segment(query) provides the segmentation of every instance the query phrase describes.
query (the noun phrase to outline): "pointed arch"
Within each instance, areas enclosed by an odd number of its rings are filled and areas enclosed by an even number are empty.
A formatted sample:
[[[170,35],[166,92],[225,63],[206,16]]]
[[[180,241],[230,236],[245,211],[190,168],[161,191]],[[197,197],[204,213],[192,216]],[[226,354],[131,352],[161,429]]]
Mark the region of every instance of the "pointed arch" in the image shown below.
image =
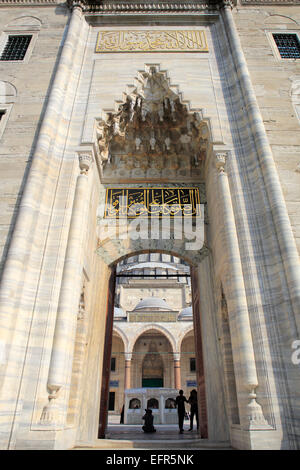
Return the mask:
[[[164,327],[155,323],[150,323],[148,324],[143,326],[138,329],[133,337],[129,341],[129,351],[133,351],[135,345],[140,336],[141,336],[145,333],[152,330],[157,331],[163,335],[167,338],[171,346],[173,352],[177,351],[176,350],[176,341],[173,335]]]
[[[125,353],[129,352],[128,348],[129,342],[128,338],[124,331],[122,330],[114,323],[113,328],[113,335],[114,333],[123,341],[124,349]]]
[[[178,337],[177,342],[177,350],[180,351],[181,349],[182,343],[187,336],[191,333],[195,334],[194,333],[194,328],[193,324],[189,326],[185,329],[186,330],[181,331]]]

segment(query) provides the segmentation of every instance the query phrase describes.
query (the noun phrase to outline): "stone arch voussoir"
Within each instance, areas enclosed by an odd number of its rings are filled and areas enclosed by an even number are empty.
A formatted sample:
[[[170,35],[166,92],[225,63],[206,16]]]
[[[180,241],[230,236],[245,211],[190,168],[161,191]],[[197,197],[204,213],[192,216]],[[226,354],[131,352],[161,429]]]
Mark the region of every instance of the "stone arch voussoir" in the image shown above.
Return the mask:
[[[156,330],[167,338],[171,346],[173,352],[177,351],[176,350],[176,340],[174,337],[167,329],[160,325],[154,324],[156,323],[152,323],[143,326],[137,330],[135,334],[129,342],[129,351],[133,351],[135,345],[140,336],[141,336],[148,331],[152,330]]]

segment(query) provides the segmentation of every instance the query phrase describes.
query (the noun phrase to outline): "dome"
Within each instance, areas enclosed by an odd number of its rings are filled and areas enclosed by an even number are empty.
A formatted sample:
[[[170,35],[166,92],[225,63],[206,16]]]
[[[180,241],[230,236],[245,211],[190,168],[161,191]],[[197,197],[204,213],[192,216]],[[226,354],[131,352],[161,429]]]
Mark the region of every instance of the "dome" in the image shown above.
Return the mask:
[[[119,318],[126,317],[126,313],[124,312],[122,308],[116,307],[114,307],[114,318]]]
[[[142,299],[136,306],[134,310],[149,309],[155,309],[168,310],[172,310],[172,308],[168,306],[168,304],[162,299],[154,297],[150,297],[148,298]]]
[[[192,306],[191,306],[184,308],[180,313],[177,320],[192,320],[193,318],[193,311]]]

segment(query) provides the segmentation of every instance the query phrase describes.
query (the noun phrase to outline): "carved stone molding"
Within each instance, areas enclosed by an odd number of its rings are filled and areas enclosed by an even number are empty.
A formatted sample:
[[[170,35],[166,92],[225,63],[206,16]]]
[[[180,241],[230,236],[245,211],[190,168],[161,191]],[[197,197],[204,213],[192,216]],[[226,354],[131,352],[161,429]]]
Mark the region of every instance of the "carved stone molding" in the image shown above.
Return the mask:
[[[13,6],[20,5],[25,7],[28,6],[28,7],[33,6],[39,6],[56,5],[61,4],[61,1],[57,0],[0,0],[0,7],[3,6]]]
[[[300,0],[239,0],[241,1],[241,5],[300,5]]]
[[[94,0],[67,0],[66,4],[71,10],[75,7],[79,7],[86,12],[101,12],[106,14],[127,13],[133,12],[138,13],[153,13],[157,14],[169,12],[170,13],[186,13],[197,12],[207,10],[217,10],[223,6],[233,7],[237,4],[236,0],[209,0],[185,2],[175,1],[170,2],[166,1],[157,2],[131,2],[107,1],[97,2]],[[45,6],[60,5],[63,3],[59,0],[0,0],[0,6],[16,6],[20,5],[25,7],[38,6]],[[300,5],[300,0],[240,0],[241,5]]]
[[[83,7],[86,12],[102,12],[107,14],[112,13],[114,14],[128,12],[158,13],[173,12],[171,13],[184,12],[186,13],[207,10],[214,10],[218,9],[220,1],[218,0],[200,0],[185,2],[173,0],[173,1],[148,2],[144,0],[139,2],[119,1],[107,1],[97,2],[94,0],[80,0]],[[75,3],[77,4],[79,0],[67,0],[68,7],[72,8]]]
[[[235,7],[235,2],[232,0],[222,0],[220,3],[219,7],[222,8],[228,8],[233,9],[234,5]]]

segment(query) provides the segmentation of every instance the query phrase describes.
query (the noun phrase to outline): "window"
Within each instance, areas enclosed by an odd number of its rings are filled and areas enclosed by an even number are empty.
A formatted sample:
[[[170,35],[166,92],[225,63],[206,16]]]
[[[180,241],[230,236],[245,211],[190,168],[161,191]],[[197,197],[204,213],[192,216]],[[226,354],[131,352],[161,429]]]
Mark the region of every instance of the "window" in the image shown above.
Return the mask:
[[[6,62],[17,63],[27,63],[30,59],[42,25],[41,21],[39,19],[32,16],[22,16],[14,19],[7,25],[0,36],[0,63]]]
[[[0,61],[14,61],[23,60],[24,58],[30,42],[32,38],[32,35],[9,35],[7,39],[6,43],[1,54]]]
[[[165,408],[168,409],[175,409],[176,407],[176,403],[175,399],[171,398],[168,398],[165,403]]]
[[[298,37],[296,33],[290,34],[273,33],[273,37],[281,57],[281,58],[286,59],[295,59],[300,58],[300,45]]]
[[[115,392],[109,392],[109,396],[108,411],[114,411],[115,407]]]
[[[195,358],[190,358],[190,372],[195,372],[196,370],[196,362]]]
[[[139,399],[135,398],[134,398],[130,400],[129,405],[129,409],[140,409],[141,407],[141,401]]]
[[[11,83],[0,80],[0,139],[1,139],[8,121],[11,110],[15,101],[16,101],[17,91],[16,89]]]
[[[111,359],[111,371],[115,372],[116,370],[116,359],[117,358],[113,357]]]
[[[159,403],[157,399],[153,398],[152,398],[147,401],[147,408],[154,409],[159,409]]]

